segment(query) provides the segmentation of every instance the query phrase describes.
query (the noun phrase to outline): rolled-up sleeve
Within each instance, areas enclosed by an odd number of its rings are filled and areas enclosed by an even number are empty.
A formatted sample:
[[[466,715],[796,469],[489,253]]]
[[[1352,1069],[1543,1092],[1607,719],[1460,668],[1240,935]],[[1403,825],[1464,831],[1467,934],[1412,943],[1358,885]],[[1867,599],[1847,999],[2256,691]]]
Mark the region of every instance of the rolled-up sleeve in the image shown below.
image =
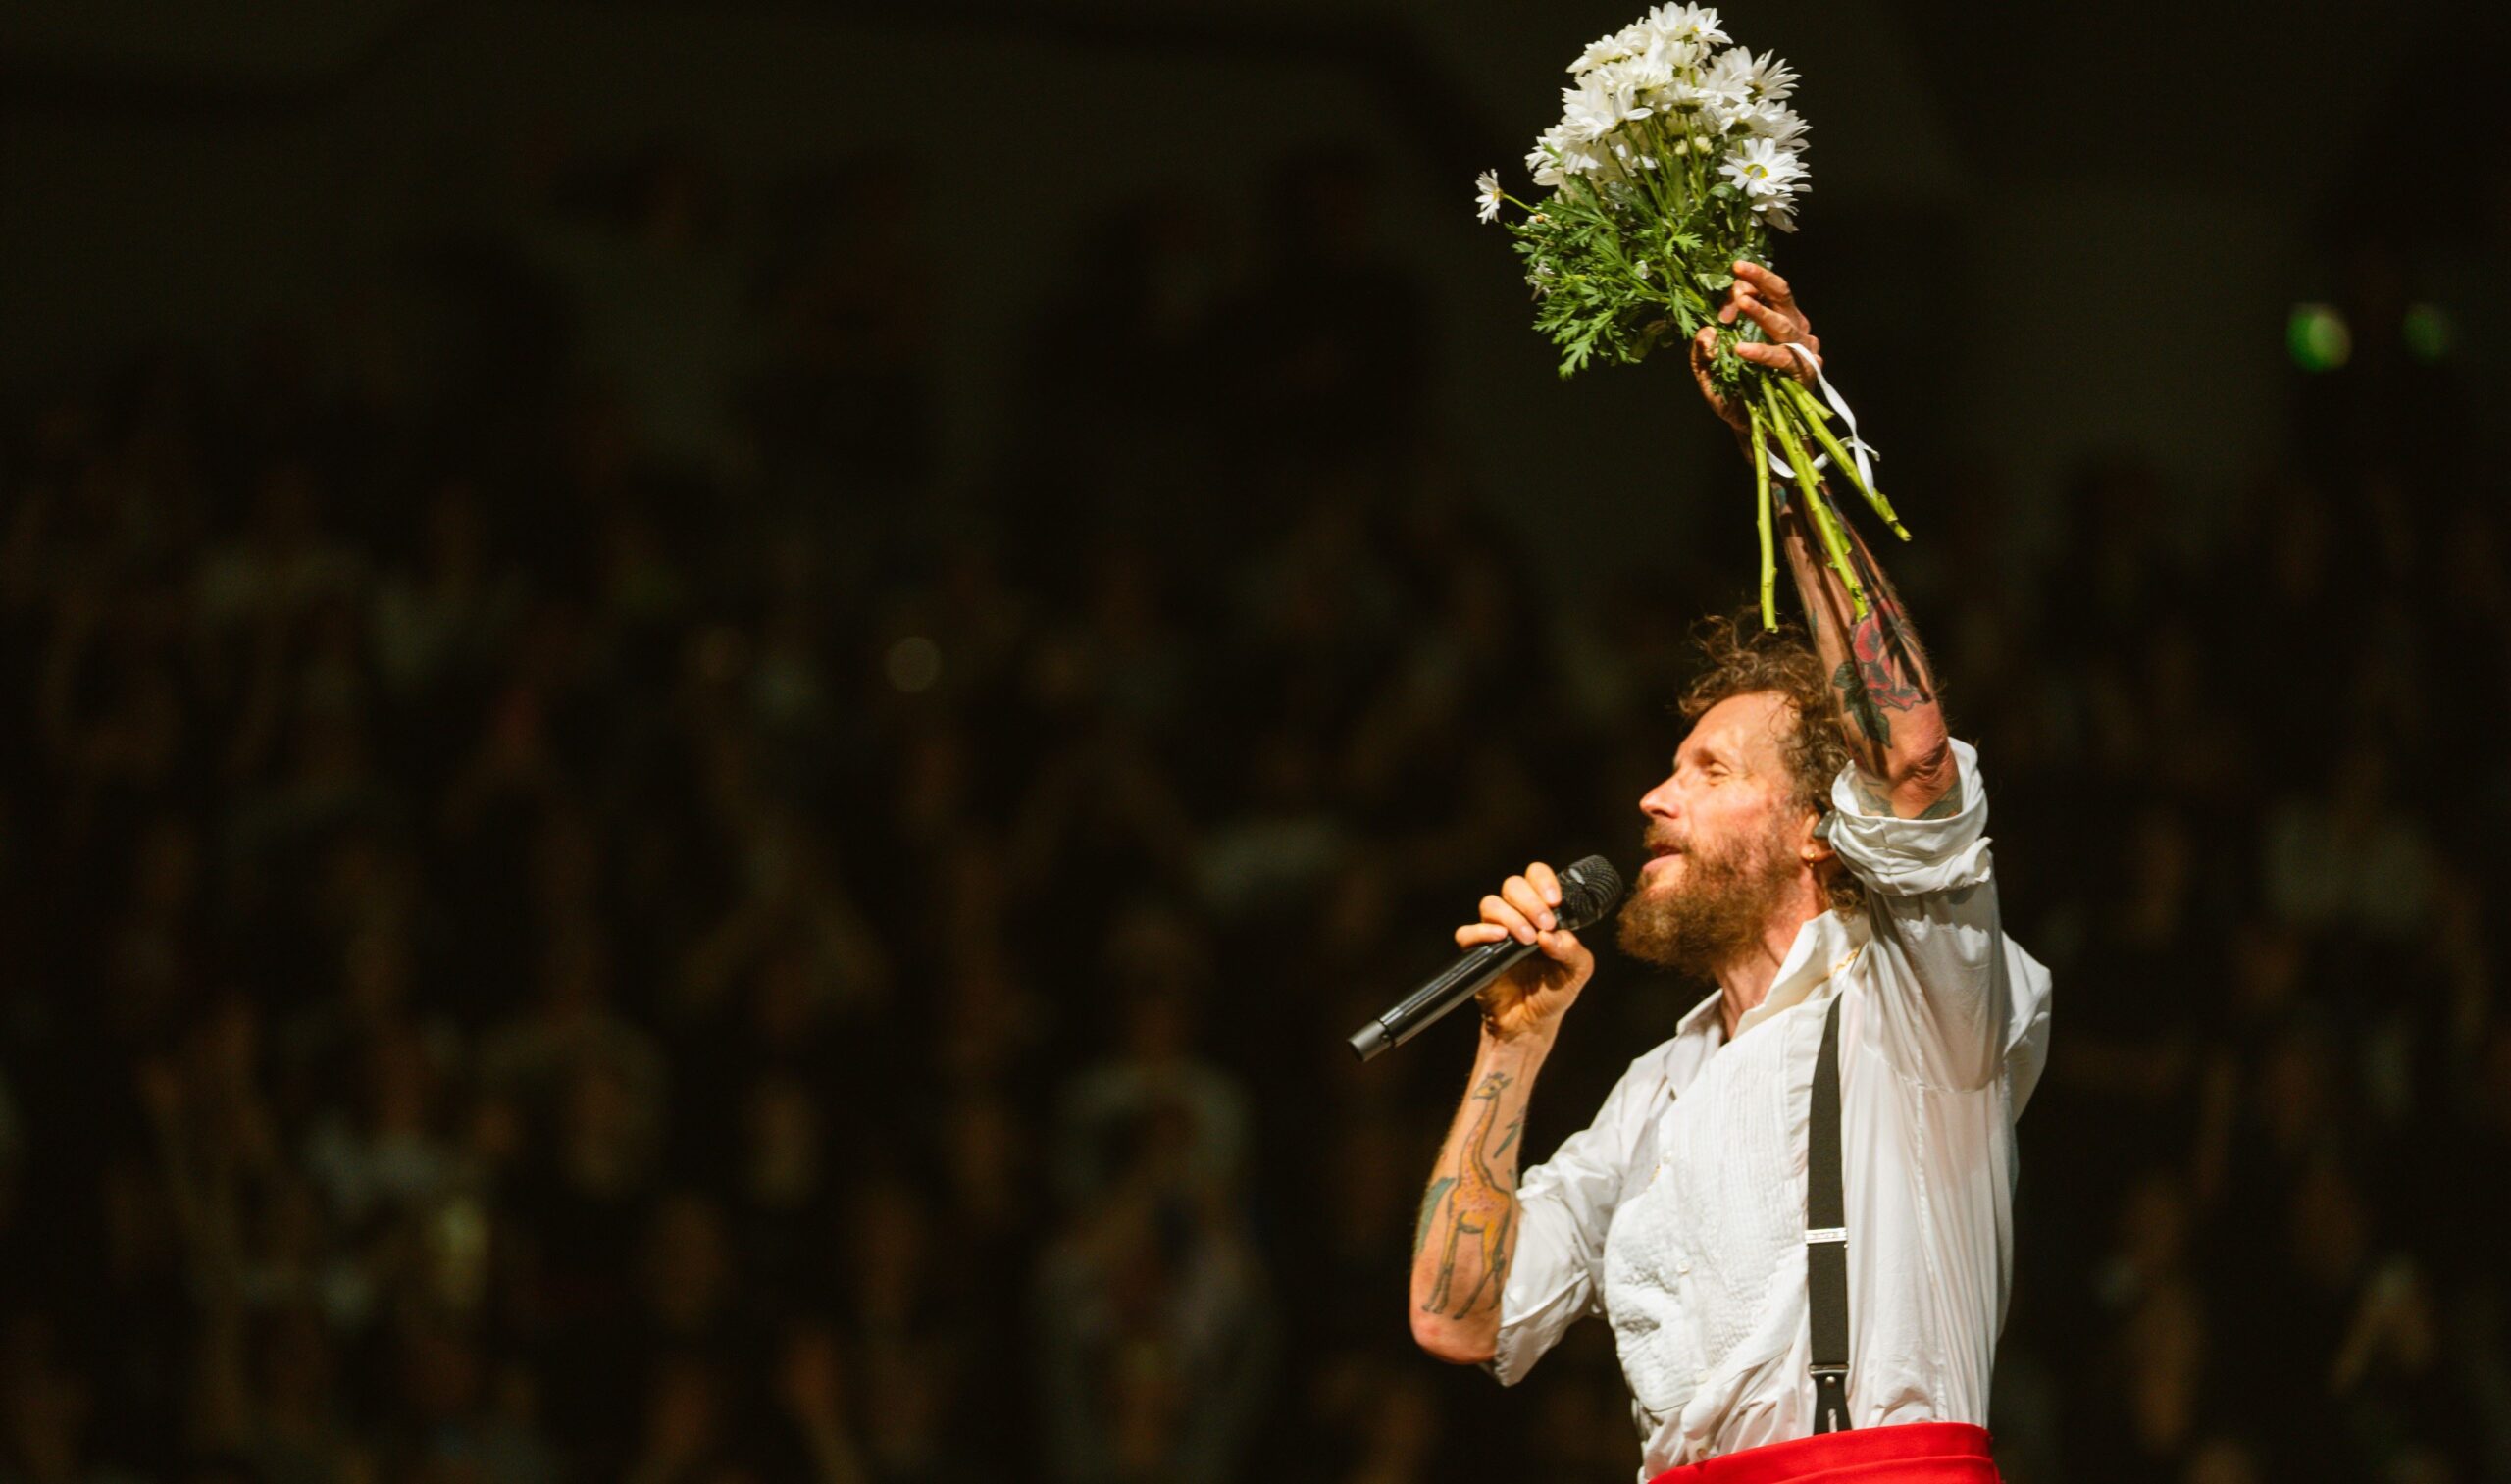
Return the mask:
[[[1601,1311],[1599,1274],[1605,1237],[1638,1149],[1653,1139],[1654,1115],[1665,1093],[1663,1048],[1633,1061],[1608,1096],[1592,1124],[1565,1139],[1552,1157],[1524,1174],[1517,1192],[1520,1222],[1514,1257],[1504,1288],[1494,1356],[1481,1366],[1504,1385],[1514,1385],[1577,1319]]]
[[[1879,989],[1875,1030],[1885,1053],[1907,1074],[1932,1087],[1982,1088],[2001,1075],[2017,1009],[1987,835],[1987,794],[1973,746],[1957,739],[1949,742],[1958,764],[1960,808],[1940,818],[1915,820],[1864,812],[1847,768],[1833,782],[1828,840],[1845,864],[1867,887],[1876,971],[1869,981]]]

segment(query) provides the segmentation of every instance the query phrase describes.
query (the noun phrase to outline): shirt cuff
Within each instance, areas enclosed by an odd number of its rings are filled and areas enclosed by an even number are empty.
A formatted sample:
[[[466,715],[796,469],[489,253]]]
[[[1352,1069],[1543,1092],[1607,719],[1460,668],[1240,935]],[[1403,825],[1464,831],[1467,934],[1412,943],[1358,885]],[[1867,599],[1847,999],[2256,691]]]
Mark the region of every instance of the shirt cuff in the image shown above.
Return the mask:
[[[1948,739],[1957,766],[1961,806],[1955,813],[1935,819],[1908,819],[1863,812],[1857,800],[1852,762],[1833,780],[1827,840],[1853,873],[1874,890],[1904,896],[1980,886],[1991,878],[1989,841],[1984,832],[1987,813],[1986,795],[1973,746],[1957,739]]]
[[[1556,1293],[1540,1303],[1529,1302],[1520,1290],[1512,1306],[1509,1290],[1504,1286],[1502,1305],[1502,1323],[1497,1331],[1493,1356],[1479,1366],[1503,1386],[1513,1386],[1523,1379],[1532,1366],[1557,1341],[1578,1314],[1567,1309],[1566,1295]],[[1525,1237],[1521,1229],[1519,1237],[1521,1245]]]

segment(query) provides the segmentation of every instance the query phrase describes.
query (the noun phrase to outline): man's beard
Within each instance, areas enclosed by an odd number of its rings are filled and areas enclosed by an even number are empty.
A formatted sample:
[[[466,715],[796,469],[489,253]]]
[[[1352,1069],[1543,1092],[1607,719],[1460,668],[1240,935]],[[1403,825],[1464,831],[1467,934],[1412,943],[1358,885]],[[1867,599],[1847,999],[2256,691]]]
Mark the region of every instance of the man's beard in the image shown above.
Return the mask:
[[[1717,852],[1685,851],[1680,885],[1668,888],[1646,882],[1625,901],[1618,915],[1618,942],[1623,951],[1645,962],[1701,980],[1715,979],[1717,968],[1744,955],[1760,939],[1767,923],[1782,902],[1792,874],[1791,865],[1775,841],[1740,841]]]

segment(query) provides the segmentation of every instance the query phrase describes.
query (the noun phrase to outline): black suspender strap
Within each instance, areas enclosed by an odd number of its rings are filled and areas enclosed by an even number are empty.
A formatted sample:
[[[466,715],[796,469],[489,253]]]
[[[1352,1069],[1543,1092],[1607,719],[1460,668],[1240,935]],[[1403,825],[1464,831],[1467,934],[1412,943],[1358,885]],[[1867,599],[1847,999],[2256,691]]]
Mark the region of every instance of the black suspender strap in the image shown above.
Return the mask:
[[[1807,1238],[1811,1368],[1815,1383],[1815,1433],[1848,1430],[1846,1386],[1850,1349],[1849,1302],[1837,1036],[1842,994],[1835,991],[1826,1014],[1811,1090],[1807,1196]]]

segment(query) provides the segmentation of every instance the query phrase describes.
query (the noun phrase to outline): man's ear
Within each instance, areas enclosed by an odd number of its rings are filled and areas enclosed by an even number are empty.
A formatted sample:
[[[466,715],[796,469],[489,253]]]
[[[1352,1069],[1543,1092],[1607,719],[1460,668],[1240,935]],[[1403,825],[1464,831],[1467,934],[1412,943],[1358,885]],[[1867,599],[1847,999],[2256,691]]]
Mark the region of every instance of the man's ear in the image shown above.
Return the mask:
[[[1817,865],[1837,859],[1837,855],[1827,839],[1831,815],[1827,812],[1807,811],[1800,837],[1800,859],[1809,865]]]

